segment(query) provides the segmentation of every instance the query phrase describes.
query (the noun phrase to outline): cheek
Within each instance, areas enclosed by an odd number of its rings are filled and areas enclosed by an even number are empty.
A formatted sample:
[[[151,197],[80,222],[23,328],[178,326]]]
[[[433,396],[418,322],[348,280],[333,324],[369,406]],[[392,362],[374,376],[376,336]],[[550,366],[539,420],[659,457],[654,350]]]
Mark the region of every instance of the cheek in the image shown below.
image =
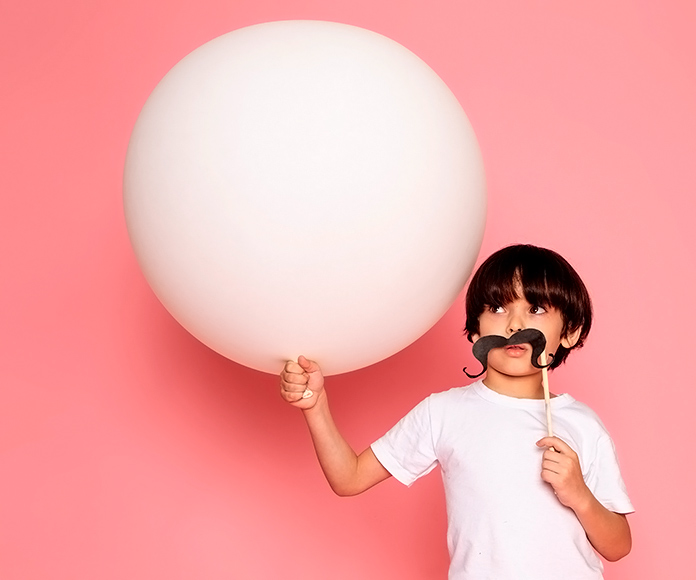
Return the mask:
[[[559,331],[554,329],[544,333],[546,337],[547,341],[546,346],[546,351],[552,353],[556,352],[561,343],[560,335]]]
[[[491,349],[488,354],[488,361],[489,365],[493,364],[493,365],[497,362],[505,360],[504,353],[503,355],[502,349]]]
[[[479,332],[480,336],[485,336],[495,334],[500,335],[504,333],[500,329],[500,324],[486,316],[487,317],[482,316],[479,320]]]

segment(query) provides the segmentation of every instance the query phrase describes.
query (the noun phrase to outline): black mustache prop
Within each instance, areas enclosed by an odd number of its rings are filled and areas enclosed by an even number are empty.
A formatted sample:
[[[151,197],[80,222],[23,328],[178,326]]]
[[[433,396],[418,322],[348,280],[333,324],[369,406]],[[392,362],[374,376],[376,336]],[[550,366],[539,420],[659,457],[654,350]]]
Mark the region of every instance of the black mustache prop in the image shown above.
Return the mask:
[[[553,354],[547,354],[551,359],[551,363],[543,366],[538,363],[538,359],[545,349],[546,341],[544,334],[540,331],[536,329],[530,328],[515,333],[508,338],[497,335],[489,335],[481,337],[474,344],[472,350],[474,356],[481,364],[483,369],[480,373],[473,375],[468,373],[465,366],[463,372],[470,378],[476,378],[482,375],[487,369],[487,360],[490,349],[498,348],[510,345],[515,345],[525,343],[529,343],[532,347],[531,363],[534,367],[539,369],[548,367],[553,361]]]

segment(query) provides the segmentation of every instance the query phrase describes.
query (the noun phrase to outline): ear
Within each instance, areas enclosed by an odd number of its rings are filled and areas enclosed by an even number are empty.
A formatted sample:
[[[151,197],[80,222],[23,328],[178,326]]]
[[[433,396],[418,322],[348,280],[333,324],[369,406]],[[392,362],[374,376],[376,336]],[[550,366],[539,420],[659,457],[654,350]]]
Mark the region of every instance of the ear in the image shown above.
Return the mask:
[[[582,329],[582,327],[578,327],[578,328],[570,332],[566,333],[566,335],[561,338],[561,345],[565,348],[569,350],[575,346],[579,340]]]

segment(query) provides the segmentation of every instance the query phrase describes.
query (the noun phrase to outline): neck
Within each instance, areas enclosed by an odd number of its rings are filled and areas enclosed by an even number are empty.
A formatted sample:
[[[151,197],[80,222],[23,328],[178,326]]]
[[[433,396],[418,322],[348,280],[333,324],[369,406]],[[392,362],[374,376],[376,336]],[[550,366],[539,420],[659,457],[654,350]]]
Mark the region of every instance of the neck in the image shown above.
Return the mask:
[[[486,376],[483,380],[483,384],[490,389],[500,394],[515,398],[526,399],[544,399],[544,394],[541,376],[541,372],[523,376],[511,376],[502,374],[489,367]]]

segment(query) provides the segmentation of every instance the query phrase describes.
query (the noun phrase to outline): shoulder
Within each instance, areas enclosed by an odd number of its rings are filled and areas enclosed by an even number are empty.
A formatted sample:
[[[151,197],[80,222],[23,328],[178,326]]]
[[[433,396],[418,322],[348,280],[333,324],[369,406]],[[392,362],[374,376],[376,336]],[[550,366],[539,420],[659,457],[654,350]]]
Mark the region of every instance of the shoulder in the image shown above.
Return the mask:
[[[452,418],[461,419],[463,413],[471,412],[475,414],[475,407],[474,402],[482,399],[477,393],[477,382],[470,385],[454,387],[444,391],[433,393],[422,400],[401,419],[398,426],[405,426],[414,422],[423,423],[437,423],[446,422]]]
[[[577,425],[581,426],[585,429],[591,429],[607,433],[607,430],[598,414],[588,405],[575,399],[569,395],[563,395],[568,398],[558,410],[561,415],[571,418]]]
[[[557,413],[554,413],[554,425],[558,427],[559,435],[567,441],[584,459],[586,466],[594,461],[597,456],[613,452],[613,442],[609,432],[597,413],[588,405],[574,399],[568,395],[569,399],[565,404],[559,407]]]
[[[430,396],[425,399],[431,408],[438,408],[442,407],[446,408],[451,406],[468,400],[475,396],[476,387],[477,383],[472,383],[471,385],[454,387],[447,390],[431,394]]]
[[[471,413],[475,413],[475,401],[480,399],[476,392],[476,388],[477,382],[470,385],[454,387],[447,390],[431,394],[421,403],[422,411],[426,411],[432,422],[436,424],[445,424],[452,420],[459,421],[464,417]]]

